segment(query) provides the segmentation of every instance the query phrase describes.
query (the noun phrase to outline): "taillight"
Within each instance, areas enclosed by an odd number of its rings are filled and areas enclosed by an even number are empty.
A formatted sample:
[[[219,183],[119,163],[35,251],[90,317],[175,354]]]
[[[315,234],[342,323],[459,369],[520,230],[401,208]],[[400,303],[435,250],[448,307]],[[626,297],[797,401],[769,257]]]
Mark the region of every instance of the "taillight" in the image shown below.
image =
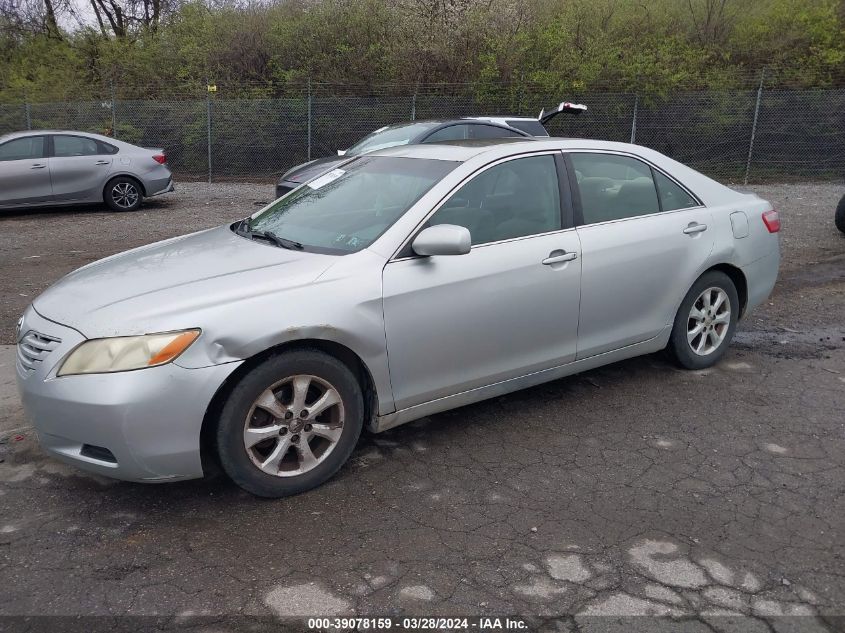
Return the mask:
[[[164,153],[160,153],[152,156],[153,160],[154,160],[160,164],[165,164],[167,159],[165,154]]]
[[[767,228],[770,233],[775,233],[779,231],[781,227],[781,225],[778,212],[773,209],[762,213],[762,219]]]

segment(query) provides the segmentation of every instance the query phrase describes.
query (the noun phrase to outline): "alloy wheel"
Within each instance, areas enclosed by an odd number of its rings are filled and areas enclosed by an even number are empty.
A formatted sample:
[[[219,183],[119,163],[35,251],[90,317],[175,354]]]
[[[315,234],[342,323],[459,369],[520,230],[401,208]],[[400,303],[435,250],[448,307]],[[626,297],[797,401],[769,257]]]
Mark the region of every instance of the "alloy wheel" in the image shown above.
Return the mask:
[[[132,207],[137,203],[139,196],[138,190],[133,184],[126,182],[121,182],[112,187],[112,199],[117,206],[128,209]]]
[[[706,356],[717,350],[727,336],[731,320],[731,309],[730,300],[727,294],[723,289],[716,287],[710,287],[703,291],[693,304],[690,310],[687,327],[687,340],[691,350],[699,356]]]
[[[273,476],[286,477],[301,475],[311,470],[324,461],[337,445],[343,431],[344,415],[343,402],[337,389],[324,379],[311,375],[294,375],[276,383],[261,393],[250,408],[245,421],[243,436],[244,446],[252,463],[262,471]]]

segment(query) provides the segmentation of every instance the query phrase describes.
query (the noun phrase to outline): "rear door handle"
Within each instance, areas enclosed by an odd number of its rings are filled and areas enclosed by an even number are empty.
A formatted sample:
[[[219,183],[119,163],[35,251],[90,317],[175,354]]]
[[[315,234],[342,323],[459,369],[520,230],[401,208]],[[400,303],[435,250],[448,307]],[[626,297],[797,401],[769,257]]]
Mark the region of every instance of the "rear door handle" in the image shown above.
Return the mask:
[[[699,233],[707,230],[707,224],[692,223],[686,227],[683,231],[683,233],[689,235]]]
[[[573,252],[565,252],[565,253],[558,255],[548,257],[541,261],[543,265],[551,265],[559,263],[567,262],[575,260],[577,257],[577,253]]]
[[[101,160],[94,163],[97,165],[108,165],[111,163],[108,161]]]
[[[42,169],[46,167],[46,165],[44,164],[33,164],[31,167],[31,169]]]

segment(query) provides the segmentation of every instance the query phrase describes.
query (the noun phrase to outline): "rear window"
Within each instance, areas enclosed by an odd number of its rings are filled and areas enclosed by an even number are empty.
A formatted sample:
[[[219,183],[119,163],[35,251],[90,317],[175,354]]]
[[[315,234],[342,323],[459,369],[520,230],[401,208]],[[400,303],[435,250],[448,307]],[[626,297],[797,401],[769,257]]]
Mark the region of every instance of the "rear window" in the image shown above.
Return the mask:
[[[532,135],[533,136],[549,136],[548,132],[540,122],[536,120],[509,120],[505,122],[510,126]]]

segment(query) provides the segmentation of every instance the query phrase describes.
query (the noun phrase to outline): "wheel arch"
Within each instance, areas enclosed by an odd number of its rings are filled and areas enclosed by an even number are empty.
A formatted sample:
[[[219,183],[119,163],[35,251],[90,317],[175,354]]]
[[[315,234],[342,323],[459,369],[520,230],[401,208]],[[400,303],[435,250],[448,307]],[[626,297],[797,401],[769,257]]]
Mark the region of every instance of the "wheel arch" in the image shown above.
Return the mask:
[[[146,188],[142,180],[133,174],[124,172],[110,173],[103,187],[102,195],[105,200],[106,191],[108,187],[115,179],[123,177],[131,179],[137,183],[141,190],[143,196],[147,198],[147,193]]]
[[[736,288],[740,303],[740,307],[739,318],[744,318],[748,301],[748,284],[745,275],[741,269],[731,264],[725,263],[720,263],[710,268],[704,272],[717,271],[722,272],[730,278]]]
[[[224,403],[235,386],[252,369],[271,356],[295,350],[308,349],[320,351],[337,359],[350,369],[361,387],[364,403],[364,428],[368,427],[370,420],[376,416],[378,411],[378,396],[373,377],[368,367],[358,354],[348,347],[338,342],[326,339],[306,338],[287,341],[268,348],[248,358],[234,371],[226,379],[218,388],[206,409],[202,423],[200,434],[200,450],[203,472],[207,474],[221,472],[216,452],[216,424]]]

